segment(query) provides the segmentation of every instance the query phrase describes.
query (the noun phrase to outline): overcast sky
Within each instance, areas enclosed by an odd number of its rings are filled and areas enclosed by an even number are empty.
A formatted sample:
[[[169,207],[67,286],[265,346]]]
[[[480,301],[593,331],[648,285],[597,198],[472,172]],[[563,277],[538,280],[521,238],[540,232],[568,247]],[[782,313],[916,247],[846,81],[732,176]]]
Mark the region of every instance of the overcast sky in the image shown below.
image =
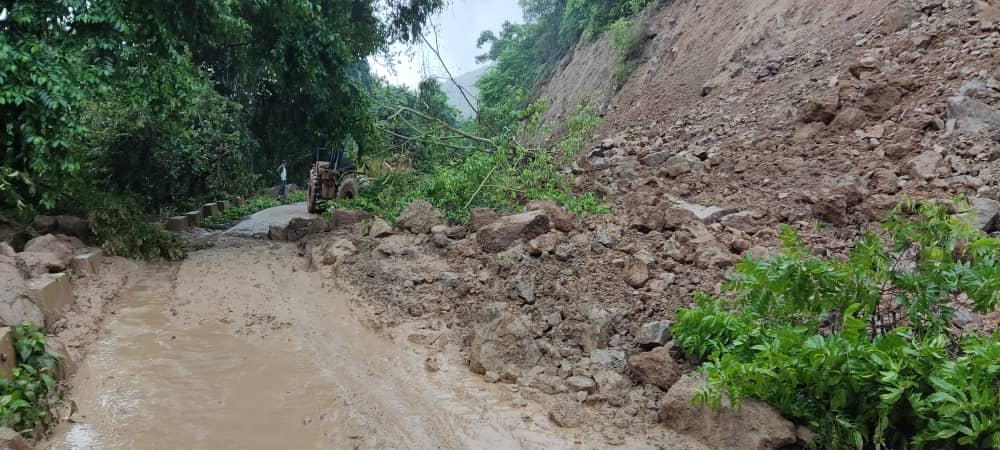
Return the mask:
[[[431,21],[436,27],[440,50],[450,69],[455,76],[471,71],[479,67],[474,58],[485,51],[476,48],[476,41],[483,30],[499,30],[505,21],[522,22],[522,14],[517,0],[449,0],[445,10]],[[441,67],[433,53],[422,45],[412,47],[396,46],[393,51],[392,61],[388,62],[383,58],[372,60],[373,70],[378,74],[397,84],[403,84],[415,88],[422,79],[431,76],[443,74]],[[428,32],[427,37],[433,41],[433,33]]]

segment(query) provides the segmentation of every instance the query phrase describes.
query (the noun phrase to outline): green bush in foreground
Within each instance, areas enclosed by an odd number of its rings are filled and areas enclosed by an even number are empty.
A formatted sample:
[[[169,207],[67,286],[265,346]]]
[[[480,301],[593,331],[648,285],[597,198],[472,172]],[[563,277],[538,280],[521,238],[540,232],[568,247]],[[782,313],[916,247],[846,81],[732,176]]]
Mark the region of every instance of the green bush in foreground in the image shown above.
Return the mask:
[[[767,261],[746,257],[725,287],[739,312],[731,312],[727,301],[699,294],[697,307],[680,310],[673,332],[680,346],[691,356],[703,359],[710,387],[695,400],[717,408],[724,392],[737,403],[745,396],[765,400],[791,419],[808,425],[817,432],[816,447],[836,449],[907,449],[1000,448],[1000,332],[987,337],[953,328],[952,301],[962,295],[976,312],[993,311],[1000,300],[1000,239],[987,237],[948,215],[943,204],[902,205],[884,225],[889,245],[871,233],[860,241],[847,260],[813,258],[794,232],[785,229],[783,254]],[[916,210],[916,218],[904,213]]]
[[[62,399],[54,377],[57,366],[57,360],[45,351],[45,336],[34,323],[25,322],[14,328],[14,345],[19,364],[13,369],[11,378],[7,379],[0,378],[0,426],[11,428],[30,438],[39,438],[47,431],[50,421],[49,410]]]

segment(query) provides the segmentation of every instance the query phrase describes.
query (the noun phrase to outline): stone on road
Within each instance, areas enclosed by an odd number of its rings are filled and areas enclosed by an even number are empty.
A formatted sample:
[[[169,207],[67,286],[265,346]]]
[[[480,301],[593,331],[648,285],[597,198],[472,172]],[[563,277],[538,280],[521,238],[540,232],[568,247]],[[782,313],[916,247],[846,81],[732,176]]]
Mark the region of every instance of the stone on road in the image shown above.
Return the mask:
[[[309,213],[305,202],[300,202],[271,208],[257,212],[238,224],[226,231],[223,235],[235,237],[266,237],[271,226],[276,226],[283,227],[288,225],[289,221],[295,218],[300,218],[311,219],[317,217],[316,215]]]

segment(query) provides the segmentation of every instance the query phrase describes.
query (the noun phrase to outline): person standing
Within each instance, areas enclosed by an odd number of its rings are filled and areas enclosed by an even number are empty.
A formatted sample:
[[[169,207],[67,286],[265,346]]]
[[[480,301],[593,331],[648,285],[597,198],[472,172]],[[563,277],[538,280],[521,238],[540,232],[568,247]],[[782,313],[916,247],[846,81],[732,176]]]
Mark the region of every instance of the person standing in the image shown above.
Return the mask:
[[[287,175],[286,162],[284,159],[279,167],[278,171],[280,178],[280,182],[278,194],[279,196],[284,197],[286,193],[286,185]]]

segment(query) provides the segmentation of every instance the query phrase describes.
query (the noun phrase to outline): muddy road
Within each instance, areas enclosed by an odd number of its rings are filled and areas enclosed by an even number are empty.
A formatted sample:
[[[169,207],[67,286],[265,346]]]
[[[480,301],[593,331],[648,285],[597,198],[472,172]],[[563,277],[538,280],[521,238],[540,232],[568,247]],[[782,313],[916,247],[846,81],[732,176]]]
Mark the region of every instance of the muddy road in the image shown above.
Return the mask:
[[[137,449],[412,448],[435,449],[484,448],[587,448],[586,441],[554,427],[540,408],[520,399],[508,386],[485,383],[468,372],[455,357],[443,357],[438,372],[425,369],[425,356],[418,346],[377,336],[362,325],[351,310],[351,295],[310,270],[292,245],[235,239],[195,253],[180,265],[146,265],[119,301],[104,326],[102,338],[92,345],[72,383],[71,396],[79,411],[58,427],[43,449]]]

